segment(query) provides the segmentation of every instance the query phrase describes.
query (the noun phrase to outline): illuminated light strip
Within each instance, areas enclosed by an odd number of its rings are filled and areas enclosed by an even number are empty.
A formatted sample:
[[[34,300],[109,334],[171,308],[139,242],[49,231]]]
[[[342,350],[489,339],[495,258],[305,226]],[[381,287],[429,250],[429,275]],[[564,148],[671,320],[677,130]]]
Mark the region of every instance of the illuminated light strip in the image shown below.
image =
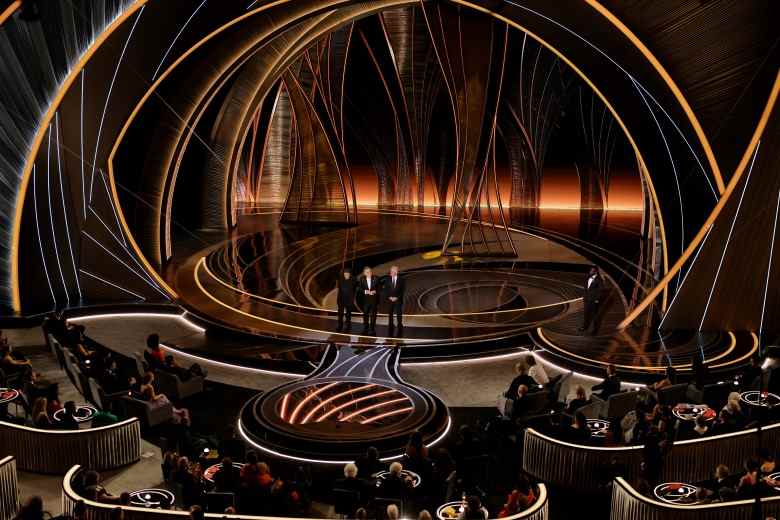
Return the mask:
[[[780,212],[780,191],[779,189],[773,227],[770,250],[767,271],[765,287],[763,298],[762,308],[759,329],[759,342],[763,331],[763,326],[765,314],[765,310],[769,284],[771,275],[772,262],[774,250],[775,239],[778,219],[778,215]]]
[[[122,49],[109,86],[98,128],[92,165],[90,180],[89,197],[88,199],[91,204],[92,199],[94,178],[98,152],[99,148],[103,125],[108,106],[115,82],[124,57],[125,53],[134,33],[136,27],[146,6],[142,5],[131,28],[127,38]]]
[[[680,293],[688,277],[692,271],[697,259],[698,259],[699,255],[704,248],[714,226],[710,226],[689,267],[688,271],[676,291],[669,306],[662,319],[657,330],[660,331],[675,302],[677,297]]]
[[[53,290],[53,286],[49,274],[43,249],[43,243],[40,231],[40,228],[38,216],[37,191],[36,186],[36,165],[33,163],[32,172],[32,185],[34,209],[35,221],[38,238],[38,242],[41,256],[41,261],[43,266],[55,309],[57,305],[57,300]]]
[[[412,368],[418,366],[454,365],[455,364],[475,364],[485,362],[490,362],[502,359],[508,359],[528,355],[530,352],[526,347],[517,347],[521,349],[515,352],[473,358],[433,361],[405,361],[401,366],[408,366]]]
[[[410,407],[404,408],[383,413],[372,417],[361,422],[361,424],[368,424],[375,421],[388,417],[405,413],[413,411],[414,407]]]
[[[537,328],[537,333],[540,339],[555,351],[562,352],[566,355],[588,362],[604,366],[613,365],[618,368],[630,370],[651,371],[665,371],[667,367],[637,366],[611,363],[585,357],[568,351],[552,343],[543,333],[541,328]],[[704,360],[705,365],[729,355],[736,348],[736,336],[732,331],[727,331],[730,338],[729,347],[724,351],[708,360]],[[672,365],[673,368],[680,370],[689,370],[692,365],[691,363],[677,365]],[[719,365],[713,365],[711,368],[718,366],[725,366],[736,361],[732,361],[727,363]],[[560,368],[562,371],[567,372],[567,370]]]
[[[367,384],[360,387],[350,389],[330,397],[322,401],[316,406],[301,420],[300,424],[306,424],[316,412],[328,404],[347,395],[375,387],[375,384]],[[289,395],[289,393],[284,395],[286,399]],[[284,414],[281,412],[282,419],[284,419]],[[284,401],[282,407],[284,410]]]
[[[332,415],[341,410],[348,407],[369,399],[377,398],[386,395],[394,393],[401,393],[397,390],[393,389],[389,389],[360,397],[359,398],[355,398],[346,403],[339,405],[328,411],[315,420],[315,422],[321,422]]]
[[[67,284],[66,284],[59,256],[59,251],[53,218],[53,206],[51,194],[51,190],[50,169],[51,169],[50,160],[52,129],[51,125],[49,125],[47,142],[46,173],[48,204],[48,210],[50,221],[51,236],[58,267],[66,298],[66,302],[69,303],[69,293]]]
[[[80,267],[79,271],[106,284],[116,288],[132,295],[136,297],[141,300],[145,301],[145,298],[131,291],[111,282],[91,273],[87,271]]]
[[[751,336],[753,339],[753,345],[750,351],[745,354],[739,358],[728,362],[712,365],[709,367],[713,369],[735,364],[743,361],[749,358],[757,351],[759,342],[758,337],[754,332],[750,332]]]
[[[21,5],[21,0],[14,0],[0,15],[0,25],[7,21],[16,11]]]
[[[698,330],[702,331],[714,291],[715,291],[723,263],[728,249],[735,225],[739,217],[744,196],[748,187],[754,164],[760,148],[761,141],[759,141],[754,153],[743,188],[739,199],[734,218],[731,223],[727,237],[709,294],[701,319]]]
[[[81,180],[81,189],[84,219],[85,221],[87,217],[87,209],[85,185],[85,173],[84,166],[85,162],[83,159],[84,155],[84,92],[86,68],[82,69],[80,74],[81,78],[80,91],[80,157],[82,160],[80,160]]]
[[[742,158],[728,184],[725,191],[713,210],[700,229],[691,241],[683,254],[666,273],[659,282],[618,326],[619,329],[625,328],[632,322],[653,302],[660,292],[664,290],[669,282],[684,264],[702,240],[704,236],[717,218],[739,182],[762,135],[772,112],[780,92],[780,72],[778,72],[766,105],[749,144]]]
[[[67,213],[67,208],[65,202],[64,191],[62,178],[59,133],[59,123],[58,112],[55,115],[55,121],[57,161],[57,166],[60,189],[64,222],[65,220],[66,233],[74,274],[79,297],[80,301],[82,298],[82,293],[80,284],[78,271],[76,267],[71,238],[70,228]]]
[[[286,420],[286,414],[290,395],[291,394],[287,393],[283,396],[280,407],[280,417],[282,420]]]
[[[113,212],[120,236],[125,249],[127,249],[127,244],[124,235],[121,231],[121,227],[118,216],[115,203],[112,197],[111,198],[111,193],[106,182],[104,174],[102,169],[98,169],[98,172],[102,181]]]
[[[207,1],[208,0],[203,0],[184,23],[181,28],[172,41],[170,45],[164,54],[152,77],[153,82],[159,73],[160,70],[168,56],[178,39],[186,28],[190,22]]]
[[[373,404],[369,406],[363,408],[351,413],[344,417],[339,420],[339,422],[343,422],[347,421],[356,416],[368,411],[383,407],[400,402],[410,400],[408,396],[403,396],[403,397],[382,402]]]
[[[350,374],[367,360],[369,356],[366,356],[353,365],[349,367],[349,369],[344,373],[343,377],[349,376]],[[381,361],[383,358],[391,352],[388,348],[383,353],[381,348],[377,348],[377,352],[382,352],[378,358],[377,357],[377,362]]]
[[[377,368],[380,363],[386,356],[389,357],[389,356],[392,351],[388,350],[387,352],[378,358],[372,367],[368,375],[368,379],[371,380]]]
[[[149,283],[147,279],[131,267],[103,245],[86,231],[82,229],[82,233],[90,239],[113,258],[129,270],[143,281],[149,285],[165,297],[168,297],[155,286]]]
[[[295,424],[295,420],[305,404],[313,398],[328,389],[339,384],[339,382],[334,382],[325,385],[321,387],[305,396],[297,405],[293,410],[293,411],[288,422],[291,424]]]
[[[618,18],[597,0],[585,0],[587,4],[591,6],[624,34],[637,48],[651,64],[659,74],[670,89],[688,117],[701,144],[711,168],[721,195],[725,192],[725,187],[720,170],[713,151],[705,133],[693,110],[680,89],[662,64],[642,41]]]
[[[492,15],[493,17],[526,33],[557,56],[582,78],[610,111],[621,128],[635,153],[642,174],[650,191],[652,201],[658,217],[662,246],[664,271],[668,272],[668,255],[664,222],[660,204],[652,179],[639,147],[620,116],[604,95],[580,68],[553,46],[536,34],[517,22],[491,10],[467,0],[450,0],[454,3],[467,6],[478,11]],[[570,32],[571,31],[553,20],[522,6],[506,0],[506,2],[538,15]],[[663,291],[662,309],[666,308],[667,291],[664,285],[659,291]],[[571,33],[579,38],[583,38],[575,33]],[[591,45],[588,40],[582,40]]]
[[[339,368],[344,365],[355,359],[353,355],[335,365],[324,373],[323,373],[321,377],[328,377]],[[357,361],[357,365],[361,364],[364,360],[369,358],[382,351],[379,347],[368,354],[363,358]],[[342,350],[338,350],[339,356],[341,355]]]
[[[68,321],[75,321],[75,322],[87,320],[111,319],[122,318],[175,318],[197,331],[203,333],[205,329],[196,325],[185,318],[185,314],[165,313],[135,312],[128,312],[126,313],[110,313],[86,315],[68,318]],[[231,365],[237,368],[243,368],[239,366]],[[198,358],[201,359],[208,360],[208,358]],[[164,347],[173,350],[169,347]]]
[[[672,169],[678,195],[678,199],[680,211],[680,254],[682,255],[685,250],[685,230],[684,219],[683,196],[681,191],[679,177],[675,161],[668,143],[662,128],[654,112],[636,81],[632,77],[632,82],[640,95],[655,123],[663,141]],[[679,271],[677,281],[678,285],[677,289],[679,289],[681,271]]]
[[[322,308],[291,303],[273,299],[254,294],[243,290],[229,284],[214,274],[209,267],[205,256],[198,261],[195,270],[199,269],[201,266],[212,279],[232,291],[272,304],[276,304],[296,309],[317,311],[332,314],[337,314],[337,310]],[[576,298],[553,303],[536,306],[513,309],[504,309],[492,311],[452,313],[410,314],[404,313],[404,317],[408,318],[413,317],[453,317],[504,314],[515,313],[541,309],[571,304],[581,301],[582,297]],[[388,316],[388,313],[378,313],[378,316]]]

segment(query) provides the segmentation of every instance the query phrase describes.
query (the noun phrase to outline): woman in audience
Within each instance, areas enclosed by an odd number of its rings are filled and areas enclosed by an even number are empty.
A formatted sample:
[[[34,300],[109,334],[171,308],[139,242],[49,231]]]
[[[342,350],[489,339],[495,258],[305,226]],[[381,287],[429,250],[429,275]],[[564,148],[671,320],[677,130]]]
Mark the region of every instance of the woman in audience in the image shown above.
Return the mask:
[[[144,374],[143,383],[139,389],[141,399],[148,402],[154,407],[164,406],[170,402],[165,394],[157,394],[153,385],[155,377],[153,372],[148,371]],[[189,410],[185,408],[177,408],[173,407],[173,422],[176,424],[181,424],[188,427],[191,423]]]
[[[51,420],[47,412],[48,400],[44,397],[39,397],[34,401],[32,409],[32,414],[33,427],[41,429],[49,429],[53,426]]]
[[[150,334],[147,338],[147,351],[144,352],[144,357],[149,365],[150,369],[154,369],[163,368],[165,361],[165,355],[160,346],[159,341],[159,334]]]
[[[526,356],[525,360],[528,367],[528,375],[534,380],[536,384],[541,385],[545,385],[549,383],[549,378],[541,364],[537,364],[534,354],[529,354],[531,355]]]
[[[741,428],[746,424],[747,420],[742,410],[740,403],[740,394],[737,392],[731,392],[728,397],[727,403],[723,408],[729,415],[736,428]]]
[[[510,493],[497,518],[502,518],[517,514],[526,509],[535,501],[535,497],[529,481],[525,475],[521,474],[518,479],[517,487]]]
[[[0,341],[0,367],[5,373],[7,377],[21,372],[28,375],[32,372],[32,366],[30,361],[13,355],[10,350],[10,346],[7,342],[7,339],[3,337]]]
[[[754,498],[759,495],[760,491],[759,488],[761,482],[760,471],[760,466],[758,460],[751,457],[745,461],[744,468],[746,473],[741,477],[737,486],[737,493],[740,498],[746,498],[744,499]]]
[[[241,487],[248,490],[256,490],[260,484],[260,471],[257,453],[253,451],[248,451],[246,458],[246,462],[240,471],[240,475]]]

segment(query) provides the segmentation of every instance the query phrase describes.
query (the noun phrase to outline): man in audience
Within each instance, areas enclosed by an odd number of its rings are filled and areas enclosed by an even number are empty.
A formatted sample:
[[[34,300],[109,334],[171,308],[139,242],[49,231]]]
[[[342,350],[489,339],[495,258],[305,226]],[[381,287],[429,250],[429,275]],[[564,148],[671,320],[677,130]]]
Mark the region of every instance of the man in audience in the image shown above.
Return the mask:
[[[228,492],[233,493],[237,492],[240,486],[240,471],[233,464],[232,458],[227,457],[223,457],[219,471],[214,476],[215,489],[219,492]]]
[[[334,484],[334,489],[342,489],[356,493],[358,496],[358,502],[352,506],[354,506],[363,503],[363,499],[369,488],[368,483],[364,480],[358,477],[358,467],[353,463],[348,463],[343,469],[344,478],[337,479]]]
[[[405,499],[411,488],[411,482],[406,478],[402,472],[403,468],[400,462],[393,462],[389,468],[389,474],[385,479],[381,481],[380,489],[378,495],[384,498],[388,498],[401,500]]]
[[[619,393],[621,390],[621,381],[617,374],[615,364],[609,364],[607,367],[607,372],[606,376],[602,381],[602,382],[592,387],[592,391],[600,391],[598,395],[601,398],[605,400],[611,395]]]
[[[367,449],[366,454],[358,458],[355,462],[359,470],[358,474],[363,475],[369,478],[378,472],[383,471],[386,467],[385,463],[381,462],[377,448],[372,446]]]
[[[64,409],[61,415],[60,414],[59,428],[65,430],[75,430],[79,429],[79,424],[76,418],[77,409],[74,401],[67,401],[64,405]]]

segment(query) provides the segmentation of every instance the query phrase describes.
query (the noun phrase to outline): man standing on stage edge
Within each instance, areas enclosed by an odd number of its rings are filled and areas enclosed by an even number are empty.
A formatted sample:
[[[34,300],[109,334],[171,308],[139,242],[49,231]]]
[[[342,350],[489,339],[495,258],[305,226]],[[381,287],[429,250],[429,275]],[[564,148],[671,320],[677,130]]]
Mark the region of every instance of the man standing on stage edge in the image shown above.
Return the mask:
[[[398,336],[402,335],[403,329],[403,307],[405,287],[404,281],[399,275],[399,270],[398,266],[392,266],[387,280],[385,289],[386,295],[389,305],[389,335],[392,336],[394,331],[394,317],[397,317],[398,331]]]
[[[597,316],[599,311],[603,288],[603,280],[597,267],[593,266],[590,270],[584,286],[584,292],[583,296],[584,310],[583,323],[580,332],[589,333],[592,325],[594,334],[598,332],[598,320]]]
[[[356,288],[355,280],[352,278],[350,269],[344,269],[342,276],[338,283],[337,294],[338,323],[337,328],[337,332],[344,330],[347,332],[351,332],[351,321],[352,309]]]
[[[359,284],[359,291],[362,296],[363,316],[363,335],[376,335],[375,327],[377,312],[379,281],[376,277],[373,277],[371,268],[367,266],[363,270],[363,275],[360,279]]]

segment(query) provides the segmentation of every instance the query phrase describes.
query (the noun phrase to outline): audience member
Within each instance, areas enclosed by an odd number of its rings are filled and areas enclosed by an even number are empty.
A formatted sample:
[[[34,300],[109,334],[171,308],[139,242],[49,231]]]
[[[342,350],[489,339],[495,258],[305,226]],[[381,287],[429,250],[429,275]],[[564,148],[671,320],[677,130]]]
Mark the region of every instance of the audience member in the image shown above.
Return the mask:
[[[573,415],[578,409],[590,403],[590,399],[587,399],[586,392],[582,385],[577,385],[575,392],[575,397],[571,399],[565,409],[566,413]]]
[[[31,416],[34,428],[45,429],[50,429],[52,426],[52,422],[47,412],[48,400],[44,397],[39,397],[34,401]]]
[[[59,415],[59,420],[57,424],[59,429],[68,430],[75,430],[79,429],[79,424],[76,418],[77,410],[76,405],[74,401],[67,401],[64,406],[64,411]]]
[[[160,369],[164,367],[165,361],[165,355],[160,346],[158,334],[150,334],[147,338],[146,344],[148,350],[144,351],[144,357],[148,364],[151,370]]]
[[[530,354],[524,359],[528,367],[528,375],[534,380],[536,384],[541,385],[547,385],[549,382],[549,378],[544,369],[542,365],[537,363],[534,354]]]
[[[389,498],[402,500],[406,497],[411,486],[411,482],[406,478],[402,472],[403,468],[400,462],[393,462],[389,468],[389,473],[386,478],[380,481],[380,485],[379,494],[384,498]]]
[[[528,374],[528,366],[525,360],[521,360],[516,363],[514,368],[516,375],[510,384],[505,394],[506,398],[514,400],[517,395],[519,386],[524,385],[528,388],[534,387],[536,384],[535,380]]]
[[[607,399],[608,397],[621,391],[621,381],[617,374],[615,365],[609,364],[607,367],[606,377],[602,381],[602,382],[592,387],[592,391],[600,391],[598,395],[603,399]]]
[[[372,446],[367,449],[366,454],[358,458],[355,462],[359,470],[359,474],[366,477],[370,477],[383,470],[387,467],[384,463],[380,461],[379,452],[375,447]]]
[[[487,520],[489,514],[486,508],[482,504],[478,496],[474,495],[469,495],[466,500],[466,504],[464,509],[458,516],[459,520]]]
[[[87,499],[103,503],[118,504],[120,497],[111,494],[103,487],[100,481],[100,473],[91,470],[86,472],[83,483],[85,491],[85,496]]]
[[[241,477],[239,469],[234,466],[232,459],[228,457],[223,457],[220,468],[213,477],[216,491],[221,492],[229,492],[234,493],[238,491],[241,483]]]
[[[386,509],[386,516],[387,520],[399,520],[400,514],[399,510],[397,505],[393,504],[389,504]]]
[[[41,496],[31,496],[22,506],[13,520],[44,520],[45,513],[43,509],[43,502]]]
[[[143,383],[140,388],[140,398],[145,401],[149,402],[154,407],[159,407],[167,405],[170,401],[165,394],[157,394],[153,385],[155,377],[153,372],[148,371],[144,374]],[[179,408],[173,407],[173,414],[172,419],[175,424],[181,424],[185,426],[189,426],[191,422],[189,410],[185,408]]]

